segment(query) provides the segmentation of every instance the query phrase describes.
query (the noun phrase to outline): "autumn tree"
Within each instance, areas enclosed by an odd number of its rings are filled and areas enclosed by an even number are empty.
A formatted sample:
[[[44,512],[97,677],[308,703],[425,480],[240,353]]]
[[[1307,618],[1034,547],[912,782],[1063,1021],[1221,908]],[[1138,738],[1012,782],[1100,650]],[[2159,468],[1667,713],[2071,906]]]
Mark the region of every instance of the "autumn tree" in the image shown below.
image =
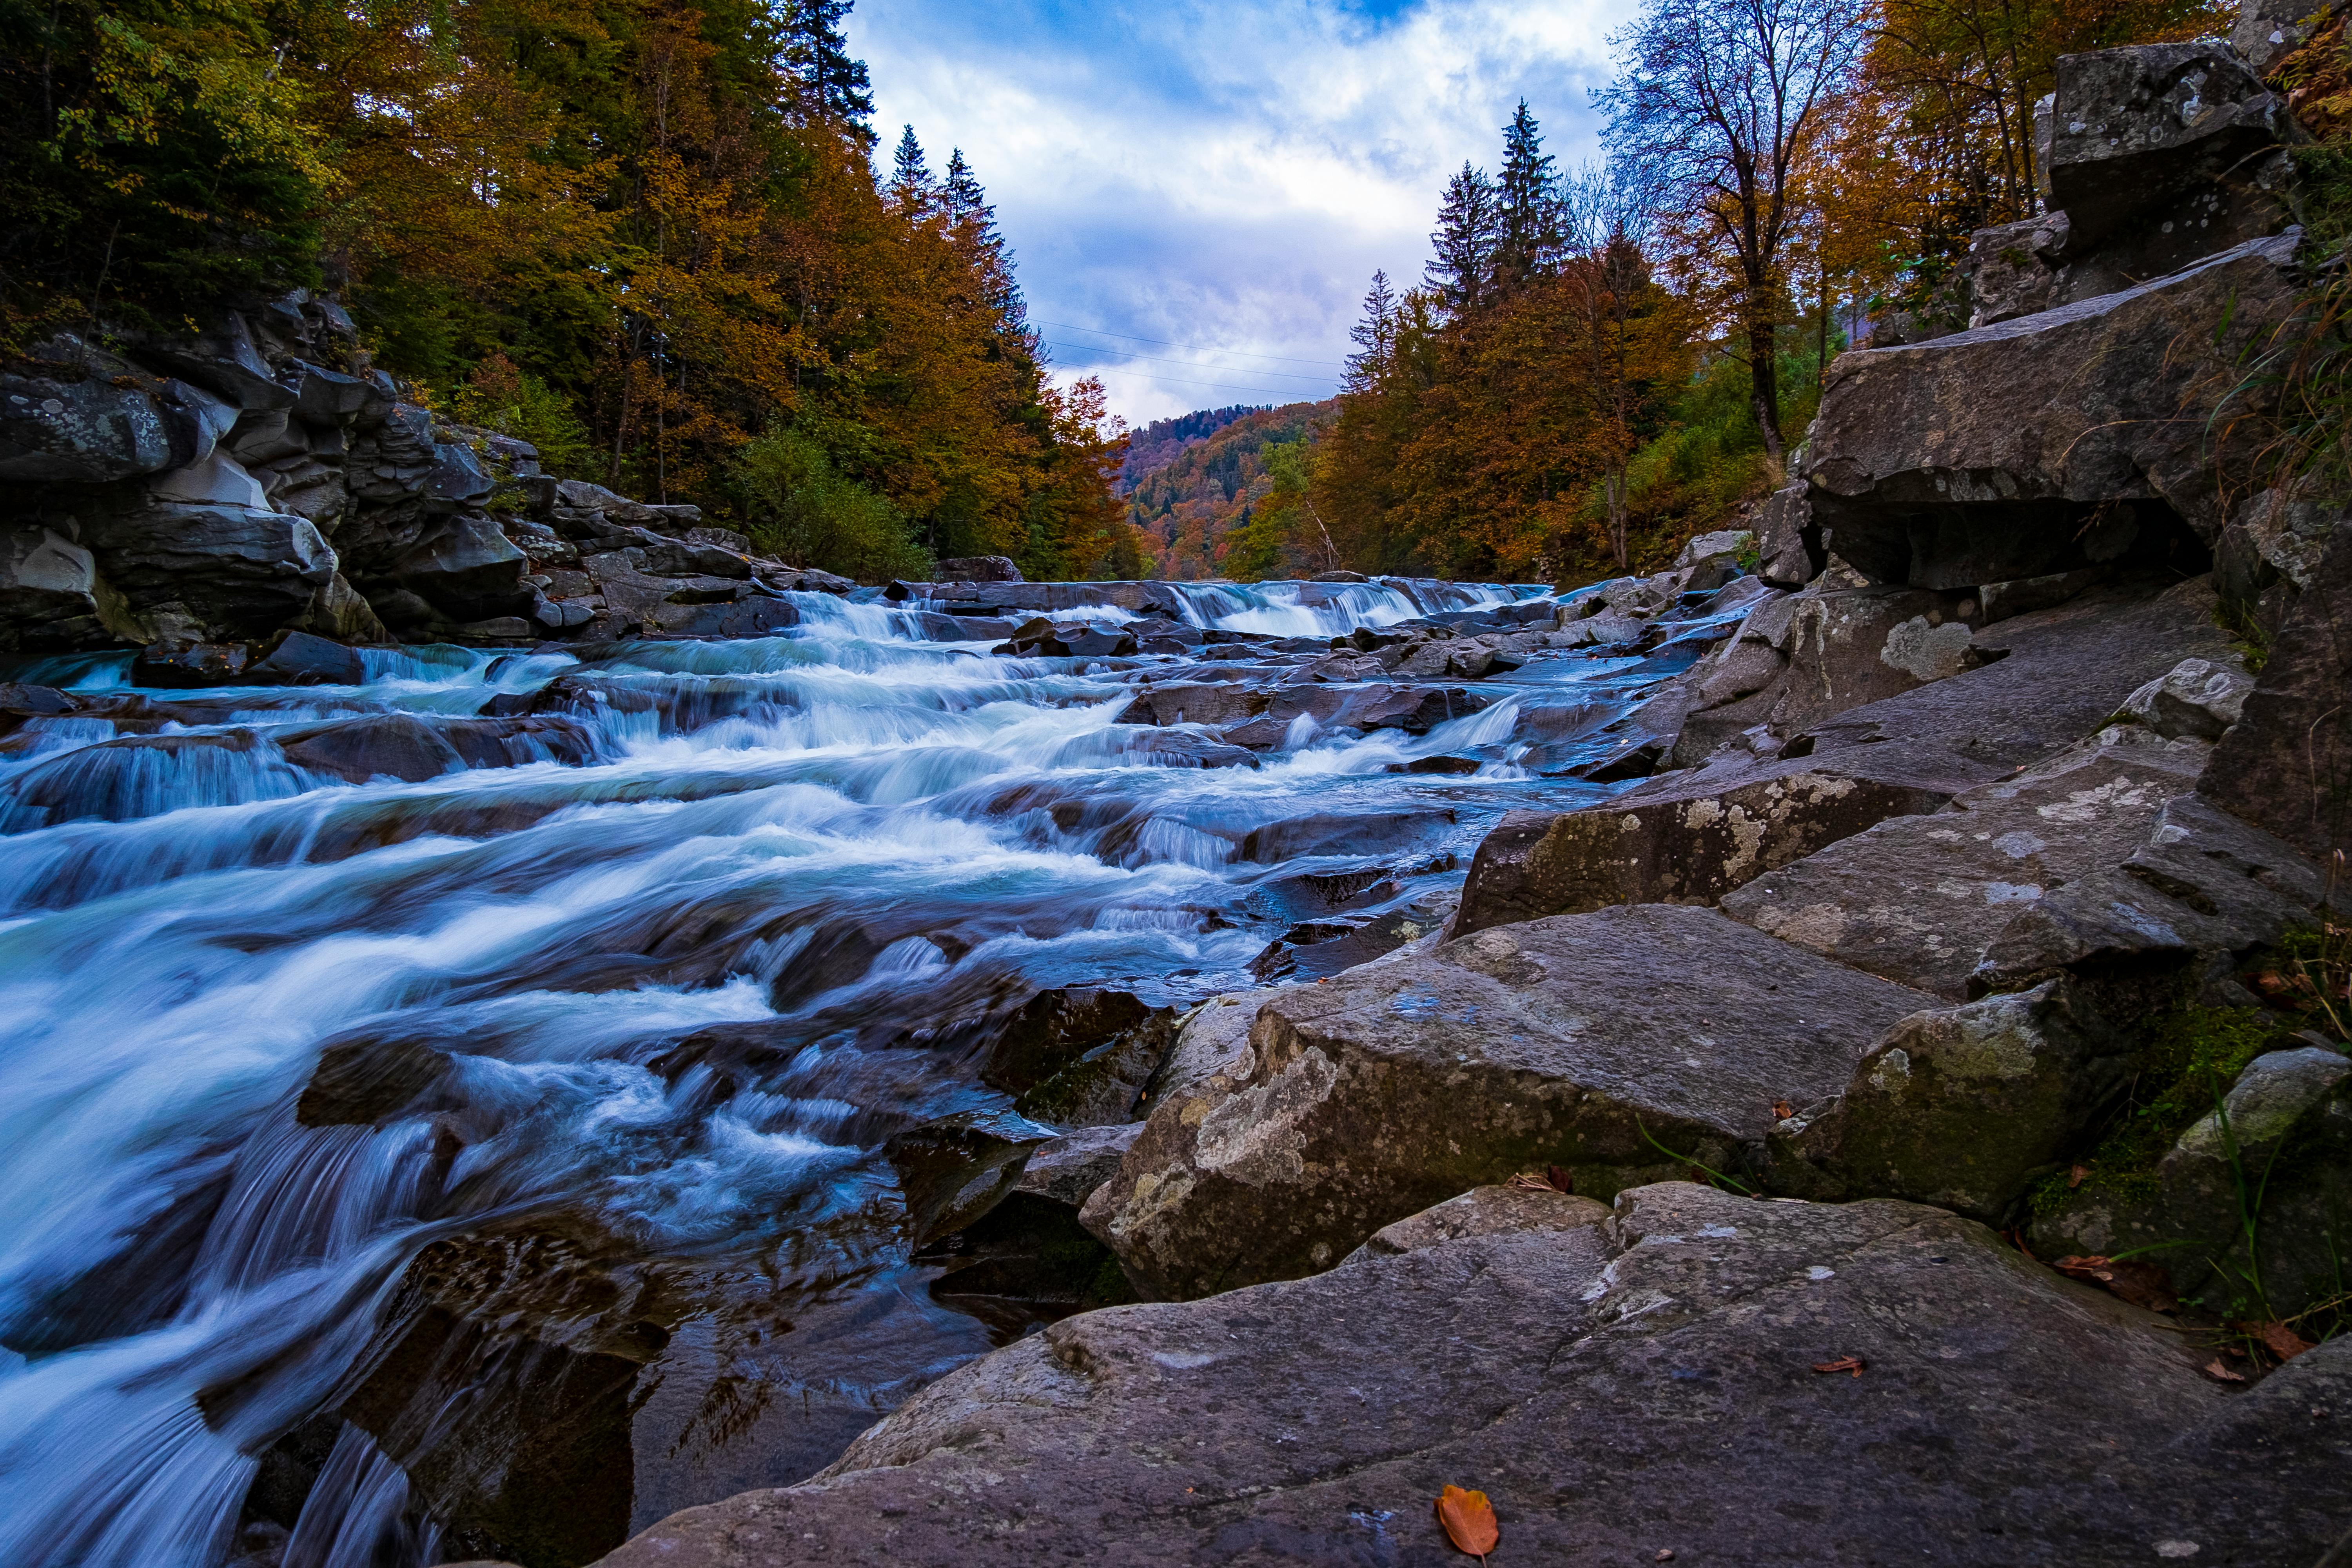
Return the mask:
[[[1614,41],[1626,56],[1619,79],[1594,98],[1608,115],[1612,154],[1654,172],[1664,208],[1680,228],[1686,260],[1697,273],[1713,276],[1744,341],[1754,414],[1772,464],[1783,462],[1777,336],[1785,292],[1784,252],[1806,209],[1801,177],[1814,142],[1826,132],[1830,107],[1850,81],[1867,37],[1860,0],[1655,0],[1630,31]]]

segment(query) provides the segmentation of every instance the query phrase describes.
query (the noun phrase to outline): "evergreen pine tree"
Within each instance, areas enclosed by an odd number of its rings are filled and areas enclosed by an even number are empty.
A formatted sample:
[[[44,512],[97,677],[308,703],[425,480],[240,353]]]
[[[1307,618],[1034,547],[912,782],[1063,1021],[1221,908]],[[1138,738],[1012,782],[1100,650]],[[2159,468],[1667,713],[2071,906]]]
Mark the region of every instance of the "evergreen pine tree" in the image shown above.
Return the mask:
[[[986,283],[988,304],[1000,317],[1007,332],[1017,335],[1027,333],[1026,304],[1014,275],[1013,258],[995,223],[993,208],[987,202],[984,190],[958,147],[952,150],[944,180],[938,186],[936,198]]]
[[[1350,337],[1360,347],[1347,361],[1347,390],[1360,393],[1375,387],[1388,368],[1393,349],[1397,298],[1384,270],[1377,270],[1365,298],[1363,319],[1350,330]]]
[[[1543,152],[1539,126],[1522,98],[1505,131],[1506,142],[1501,174],[1496,185],[1496,237],[1493,268],[1498,288],[1507,289],[1555,269],[1562,247],[1561,222],[1552,158]]]
[[[866,122],[874,110],[869,74],[864,62],[850,57],[841,24],[855,5],[855,0],[779,0],[784,65],[800,91],[800,110],[805,119],[835,121],[848,126],[869,148],[876,138]]]
[[[1439,228],[1431,237],[1433,253],[1423,279],[1449,312],[1457,315],[1475,309],[1491,294],[1498,221],[1496,193],[1488,174],[1466,163],[1448,181],[1439,215]]]
[[[894,153],[893,171],[888,188],[889,198],[900,211],[915,216],[929,211],[939,193],[924,153],[910,122],[905,125]]]
[[[942,204],[950,220],[959,222],[982,215],[993,218],[985,203],[984,191],[963,157],[960,148],[952,149],[942,187]]]

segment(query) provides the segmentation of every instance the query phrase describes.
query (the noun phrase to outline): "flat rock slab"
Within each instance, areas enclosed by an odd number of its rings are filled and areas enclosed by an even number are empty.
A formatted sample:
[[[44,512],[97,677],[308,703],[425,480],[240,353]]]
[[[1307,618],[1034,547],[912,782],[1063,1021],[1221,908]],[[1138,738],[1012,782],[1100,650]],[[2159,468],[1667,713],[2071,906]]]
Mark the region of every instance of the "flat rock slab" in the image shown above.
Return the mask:
[[[1559,1164],[1580,1193],[1598,1197],[1682,1172],[1677,1154],[1722,1169],[1760,1150],[1779,1100],[1802,1104],[1843,1090],[1856,1063],[1893,1023],[1934,1000],[1764,937],[1708,909],[1649,904],[1504,927],[1275,994],[1256,1011],[1246,1068],[1228,1061],[1192,1095],[1162,1095],[1116,1177],[1090,1197],[1081,1221],[1116,1252],[1143,1295],[1181,1299],[1330,1267],[1384,1226],[1468,1189]]]
[[[1391,1256],[1470,1237],[1496,1234],[1572,1230],[1606,1222],[1612,1214],[1610,1206],[1596,1200],[1548,1188],[1493,1185],[1478,1187],[1381,1228],[1349,1258],[1350,1262],[1370,1256]]]
[[[1765,871],[1779,868],[1888,818],[1935,813],[1965,790],[1999,777],[1992,768],[1930,748],[1858,747],[1829,757],[1674,774],[1648,782],[1602,805],[1569,813],[1513,811],[1479,844],[1452,931],[1464,935],[1496,925],[1630,903],[1711,903]]]
[[[1499,1517],[1499,1563],[1769,1565],[2137,1563],[2309,1564],[2340,1534],[2352,1438],[2352,1342],[2321,1346],[2246,1393],[2210,1383],[2159,1321],[2029,1262],[1981,1226],[1915,1205],[1759,1203],[1679,1182],[1621,1194],[1609,1226],[1457,1240],[1194,1303],[1119,1307],[1071,1317],[949,1375],[869,1431],[818,1478],[673,1515],[604,1560],[604,1568],[772,1568],[805,1563],[954,1568],[1079,1561],[1114,1564],[1454,1564],[1431,1506],[1446,1484],[1484,1489]],[[1846,1356],[1864,1363],[1861,1377],[1812,1370]]]
[[[2122,861],[2143,843],[2165,801],[2191,788],[2208,749],[2195,741],[2165,742],[2136,729],[2110,730],[2029,773],[1961,795],[1945,813],[1888,820],[1738,889],[1721,900],[1725,913],[1793,943],[1889,979],[1954,999],[1966,998],[1971,974],[2009,923],[2059,887]]]

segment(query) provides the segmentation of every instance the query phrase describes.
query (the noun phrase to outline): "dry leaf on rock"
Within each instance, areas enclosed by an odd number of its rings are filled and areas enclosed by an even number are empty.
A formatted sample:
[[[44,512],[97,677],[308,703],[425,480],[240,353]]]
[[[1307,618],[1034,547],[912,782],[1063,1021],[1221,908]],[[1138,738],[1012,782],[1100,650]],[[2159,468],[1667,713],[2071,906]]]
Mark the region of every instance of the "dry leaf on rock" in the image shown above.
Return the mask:
[[[2242,1375],[2226,1367],[2220,1358],[2216,1358],[2203,1369],[2206,1373],[2219,1381],[2229,1383],[2244,1383],[2247,1379]]]
[[[2076,1164],[2070,1169],[2067,1184],[2070,1190],[2078,1187],[2090,1173],[2087,1165]]]
[[[1795,1113],[1790,1102],[1784,1099],[1775,1102],[1771,1110],[1776,1121],[1786,1121],[1793,1118]]]
[[[1815,1363],[1811,1369],[1818,1373],[1849,1373],[1857,1379],[1867,1365],[1862,1359],[1846,1355],[1824,1363]]]
[[[2153,1311],[2168,1312],[2177,1308],[2168,1272],[2157,1264],[2134,1261],[2117,1261],[2103,1256],[2071,1256],[2056,1259],[2051,1267],[2070,1277],[2102,1285],[2111,1293],[2130,1303]]]
[[[1496,1516],[1485,1492],[1447,1485],[1434,1505],[1438,1519],[1452,1544],[1461,1552],[1482,1558],[1496,1549],[1500,1535]]]

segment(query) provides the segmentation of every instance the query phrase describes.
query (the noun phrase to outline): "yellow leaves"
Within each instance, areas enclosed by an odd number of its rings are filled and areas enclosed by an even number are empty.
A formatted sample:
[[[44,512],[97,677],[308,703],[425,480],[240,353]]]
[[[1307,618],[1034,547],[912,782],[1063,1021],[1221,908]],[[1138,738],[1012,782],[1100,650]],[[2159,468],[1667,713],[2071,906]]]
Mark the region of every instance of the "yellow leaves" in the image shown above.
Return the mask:
[[[1435,1503],[1436,1515],[1450,1542],[1459,1552],[1483,1559],[1498,1544],[1499,1530],[1496,1516],[1485,1492],[1447,1485]]]

